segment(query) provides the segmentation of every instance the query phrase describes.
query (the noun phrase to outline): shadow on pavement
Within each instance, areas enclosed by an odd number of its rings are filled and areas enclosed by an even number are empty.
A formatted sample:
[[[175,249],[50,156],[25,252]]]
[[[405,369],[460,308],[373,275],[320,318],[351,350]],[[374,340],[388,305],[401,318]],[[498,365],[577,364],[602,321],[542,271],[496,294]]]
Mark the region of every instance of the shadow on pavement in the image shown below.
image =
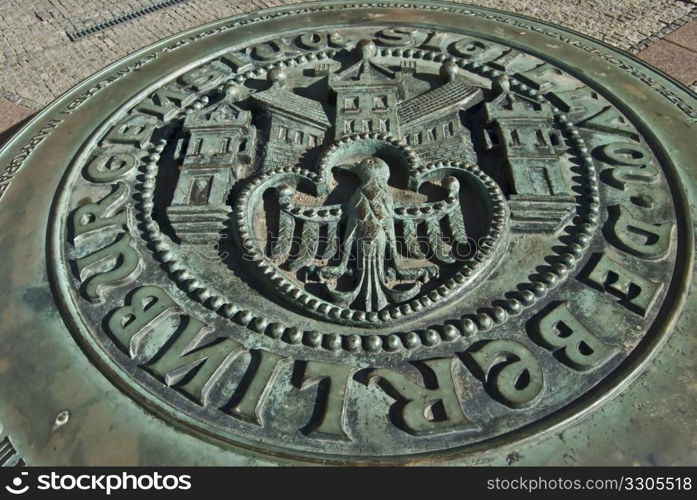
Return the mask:
[[[21,128],[31,120],[36,114],[36,113],[26,117],[13,125],[9,128],[4,131],[0,132],[0,148],[2,148],[10,139],[14,135],[21,130]]]

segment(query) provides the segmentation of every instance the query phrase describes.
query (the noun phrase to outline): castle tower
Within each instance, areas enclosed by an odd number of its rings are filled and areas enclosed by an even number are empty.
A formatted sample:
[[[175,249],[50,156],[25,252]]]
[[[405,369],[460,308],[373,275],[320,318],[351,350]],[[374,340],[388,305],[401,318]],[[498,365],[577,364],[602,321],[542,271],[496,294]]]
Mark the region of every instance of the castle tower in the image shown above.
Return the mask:
[[[416,152],[422,161],[429,162],[441,160],[456,160],[472,164],[476,162],[476,156],[471,141],[469,130],[463,125],[460,114],[481,102],[483,98],[482,90],[460,77],[457,65],[451,62],[446,62],[441,67],[442,85],[398,104],[398,112],[403,138]]]
[[[318,147],[324,142],[326,131],[330,128],[331,124],[322,104],[318,101],[298,95],[287,84],[287,75],[282,69],[274,68],[268,72],[268,79],[272,82],[270,88],[252,95],[251,100],[258,106],[264,110],[269,121],[269,136],[265,146],[264,169],[271,169],[279,167],[296,165],[300,157],[308,150]]]
[[[227,198],[233,184],[245,171],[254,159],[256,131],[251,124],[251,113],[234,104],[240,97],[240,89],[234,85],[226,85],[223,100],[190,114],[184,119],[184,131],[189,134],[171,206],[167,210],[168,217],[177,235],[183,243],[206,244],[218,241],[220,231],[230,211]]]
[[[397,107],[398,101],[404,97],[403,76],[401,72],[395,72],[372,61],[377,51],[374,42],[362,39],[356,46],[362,51],[362,60],[342,72],[329,75],[329,86],[336,94],[335,140],[347,135],[367,132],[384,133],[397,137],[401,137]]]
[[[500,151],[504,159],[500,166],[512,192],[509,201],[514,229],[534,231],[552,231],[559,227],[570,215],[574,199],[563,173],[560,158],[565,148],[559,133],[552,128],[553,114],[548,104],[530,100],[515,94],[511,91],[508,79],[504,76],[497,79],[493,84],[494,99],[485,105],[487,128],[483,134],[487,149]]]

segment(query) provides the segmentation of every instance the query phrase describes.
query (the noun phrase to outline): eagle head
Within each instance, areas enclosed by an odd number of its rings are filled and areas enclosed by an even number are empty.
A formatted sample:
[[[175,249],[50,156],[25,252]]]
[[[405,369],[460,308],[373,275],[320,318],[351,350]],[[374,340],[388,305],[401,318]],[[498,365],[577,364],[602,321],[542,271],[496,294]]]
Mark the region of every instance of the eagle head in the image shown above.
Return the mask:
[[[347,172],[357,176],[361,181],[364,184],[372,180],[378,180],[386,183],[390,176],[389,167],[386,162],[379,158],[375,157],[370,157],[364,159],[359,162],[352,165],[345,165],[337,167],[339,170]]]

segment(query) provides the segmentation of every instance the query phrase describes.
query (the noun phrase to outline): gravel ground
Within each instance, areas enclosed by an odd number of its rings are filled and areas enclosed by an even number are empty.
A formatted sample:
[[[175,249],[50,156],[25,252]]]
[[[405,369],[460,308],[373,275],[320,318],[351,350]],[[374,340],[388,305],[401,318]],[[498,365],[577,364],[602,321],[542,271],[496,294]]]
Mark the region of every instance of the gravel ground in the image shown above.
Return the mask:
[[[231,15],[279,5],[299,3],[295,0],[250,0],[237,2],[218,0],[120,1],[89,0],[83,1],[55,0],[3,0],[0,4],[0,97],[31,110],[38,110],[78,82],[110,63],[142,47],[183,30]],[[519,13],[571,28],[605,41],[621,49],[637,53],[697,16],[697,0],[484,0],[470,3]],[[74,41],[67,35],[111,19],[163,3],[174,4]]]

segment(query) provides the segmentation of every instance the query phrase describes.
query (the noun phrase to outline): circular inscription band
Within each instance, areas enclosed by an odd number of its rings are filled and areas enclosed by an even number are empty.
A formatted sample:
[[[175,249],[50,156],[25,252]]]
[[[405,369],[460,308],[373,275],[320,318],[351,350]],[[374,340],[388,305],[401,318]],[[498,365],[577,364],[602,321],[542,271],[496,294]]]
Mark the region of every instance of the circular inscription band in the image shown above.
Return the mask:
[[[537,435],[580,417],[626,385],[664,342],[688,286],[692,257],[690,216],[670,134],[655,128],[650,112],[626,102],[641,93],[671,103],[676,119],[695,130],[695,100],[663,86],[663,78],[625,62],[625,56],[572,34],[501,13],[435,2],[355,4],[332,2],[274,10],[223,21],[147,49],[108,71],[71,103],[60,101],[45,113],[56,121],[26,143],[13,174],[50,167],[61,180],[46,197],[52,201],[47,264],[53,292],[69,340],[125,394],[170,423],[225,445],[312,461],[373,462],[466,454]],[[57,149],[51,165],[38,165],[32,149],[55,138],[69,144]],[[69,140],[60,121],[81,118],[84,123]],[[613,83],[603,72],[622,72],[633,84]],[[512,29],[535,36],[503,36]],[[2,192],[9,197],[16,188],[5,183]]]

